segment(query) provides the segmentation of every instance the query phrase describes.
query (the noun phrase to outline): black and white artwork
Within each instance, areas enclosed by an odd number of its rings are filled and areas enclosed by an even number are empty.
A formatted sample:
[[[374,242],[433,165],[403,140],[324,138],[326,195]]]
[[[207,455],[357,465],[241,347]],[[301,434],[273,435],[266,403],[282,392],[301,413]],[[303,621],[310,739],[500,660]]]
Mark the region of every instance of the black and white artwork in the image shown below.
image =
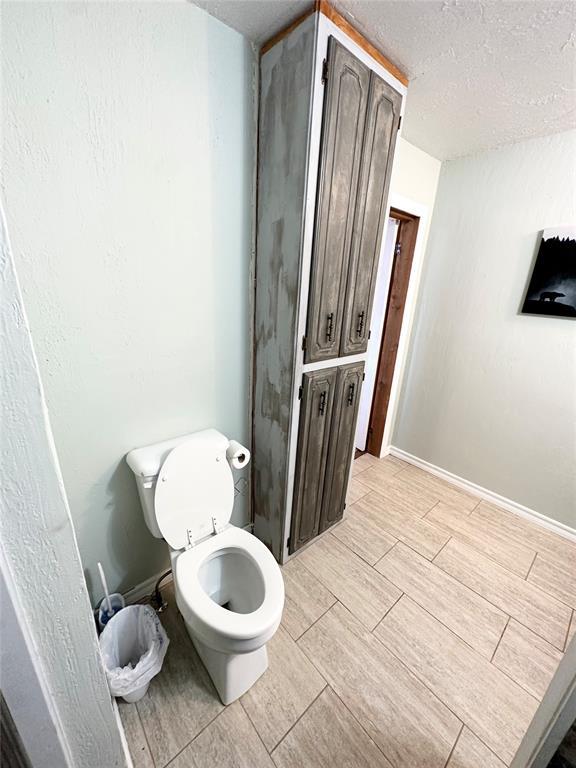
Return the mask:
[[[543,230],[542,239],[522,309],[522,313],[576,318],[576,226]]]

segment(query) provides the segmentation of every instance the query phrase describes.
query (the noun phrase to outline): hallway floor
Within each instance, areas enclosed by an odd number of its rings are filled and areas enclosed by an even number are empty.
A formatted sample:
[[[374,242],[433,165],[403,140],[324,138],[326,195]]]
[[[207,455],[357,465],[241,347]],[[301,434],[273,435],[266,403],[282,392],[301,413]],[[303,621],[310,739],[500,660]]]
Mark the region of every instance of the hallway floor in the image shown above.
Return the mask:
[[[169,591],[170,608],[160,616],[171,641],[162,673],[151,683],[148,695],[136,705],[119,704],[135,768],[424,768],[502,768],[510,763],[567,644],[576,629],[576,544],[466,493],[421,470],[390,457],[379,460],[367,454],[354,461],[347,518],[283,566],[287,600],[281,626],[268,646],[270,665],[264,676],[239,701],[223,708],[193,648]]]

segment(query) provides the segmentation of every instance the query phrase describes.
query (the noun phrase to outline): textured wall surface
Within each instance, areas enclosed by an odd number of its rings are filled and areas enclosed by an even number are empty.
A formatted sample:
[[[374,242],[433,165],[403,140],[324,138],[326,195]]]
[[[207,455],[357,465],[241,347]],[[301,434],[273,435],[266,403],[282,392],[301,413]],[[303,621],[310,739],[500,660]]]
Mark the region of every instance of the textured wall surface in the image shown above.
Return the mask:
[[[95,566],[101,559],[113,589],[125,590],[158,572],[167,561],[166,543],[153,539],[145,527],[133,477],[122,457],[132,448],[211,426],[243,442],[248,441],[249,297],[254,136],[253,123],[253,49],[244,38],[189,3],[44,3],[7,3],[2,8],[4,194],[15,254],[80,550],[93,597],[101,597]],[[246,522],[246,507],[241,496],[233,521]]]
[[[576,323],[572,320],[518,314],[543,228],[576,222],[576,132],[568,132],[547,138],[536,139],[443,164],[431,228],[408,369],[393,441],[394,445],[436,465],[561,522],[576,528]]]
[[[428,213],[425,225],[425,231],[423,243],[424,248],[428,238],[441,168],[441,162],[399,136],[396,149],[390,189],[391,195],[399,195],[427,208]]]
[[[332,0],[332,5],[408,76],[410,81],[403,133],[410,142],[436,157],[447,159],[531,137],[565,131],[575,127],[574,92],[576,85],[576,15],[574,3],[569,0],[516,0],[509,2],[497,0]],[[226,0],[192,0],[255,42],[262,44],[304,12],[302,0],[252,0],[245,2]]]
[[[42,762],[34,765],[66,767],[58,758],[57,733],[69,768],[113,768],[125,765],[121,743],[98,647],[98,643],[71,519],[56,458],[36,361],[16,279],[2,213],[0,208],[0,305],[1,321],[0,344],[0,454],[3,476],[0,504],[0,564],[3,572],[1,582],[10,584],[12,603],[18,605],[19,619],[25,628],[36,675],[28,667],[21,670],[20,681],[31,701],[24,713],[26,720],[22,727],[22,735],[30,749],[30,756],[35,756],[38,748],[36,739],[29,740],[28,728],[33,720],[38,731],[44,728],[46,747]],[[20,641],[13,625],[3,636],[2,662],[10,657],[10,643]],[[38,680],[43,680],[44,692],[56,726],[54,734],[43,710]],[[1,680],[10,694],[14,668]],[[13,650],[12,660],[22,659],[22,648]],[[22,711],[17,705],[13,711],[16,722]],[[9,620],[10,614],[2,613],[2,621]]]

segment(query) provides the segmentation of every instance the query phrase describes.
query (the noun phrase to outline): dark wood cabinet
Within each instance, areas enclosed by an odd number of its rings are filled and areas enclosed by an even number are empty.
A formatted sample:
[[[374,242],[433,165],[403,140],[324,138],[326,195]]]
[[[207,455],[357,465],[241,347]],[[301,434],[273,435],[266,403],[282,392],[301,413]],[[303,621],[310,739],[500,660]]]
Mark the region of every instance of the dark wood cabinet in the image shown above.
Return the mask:
[[[251,495],[254,531],[280,562],[342,518],[351,462],[363,367],[370,331],[370,321],[395,143],[406,86],[394,68],[370,46],[362,48],[360,35],[351,36],[318,8],[262,49],[260,60],[256,259],[255,268]]]
[[[371,77],[360,174],[354,225],[354,232],[349,259],[345,310],[340,353],[346,355],[362,353],[367,350],[374,293],[378,268],[383,228],[387,211],[386,206],[401,103],[400,95],[373,72]]]
[[[325,95],[320,167],[308,318],[306,361],[313,362],[337,357],[340,349],[349,255],[353,234],[356,199],[371,71],[331,37],[328,56],[329,73]]]
[[[329,43],[317,209],[312,263],[305,362],[313,362],[365,352],[368,344],[372,303],[377,273],[389,182],[402,98],[395,90],[330,37]]]
[[[364,362],[309,372],[303,375],[302,393],[291,532],[289,552],[294,552],[310,540],[342,518],[354,443],[354,436],[359,399],[363,376]]]
[[[363,379],[364,363],[339,366],[337,378],[326,472],[324,480],[324,492],[318,532],[322,532],[340,520],[344,513],[347,489],[354,444],[355,431],[361,388]]]
[[[297,453],[297,472],[295,478],[292,527],[291,550],[294,551],[317,535],[322,504],[323,490],[331,430],[333,406],[337,377],[337,368],[331,368],[304,374],[303,378],[301,411]]]

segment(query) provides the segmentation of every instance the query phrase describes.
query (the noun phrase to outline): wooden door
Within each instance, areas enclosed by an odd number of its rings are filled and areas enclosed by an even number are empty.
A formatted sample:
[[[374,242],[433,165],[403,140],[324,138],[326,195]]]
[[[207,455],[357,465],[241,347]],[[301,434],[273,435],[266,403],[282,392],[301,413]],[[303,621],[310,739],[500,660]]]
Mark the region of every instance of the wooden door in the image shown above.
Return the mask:
[[[372,72],[371,76],[358,193],[354,224],[354,230],[348,272],[344,322],[340,355],[358,354],[366,351],[368,343],[372,305],[380,254],[383,228],[386,217],[387,199],[401,106],[401,96],[381,78]]]
[[[419,217],[392,208],[389,214],[400,222],[396,242],[383,331],[370,418],[366,448],[369,453],[379,456],[382,445],[403,319],[419,223]]]
[[[349,256],[351,244],[370,78],[370,70],[331,37],[328,50],[326,87],[314,241],[313,251],[305,360],[311,362],[337,357],[340,347]]]
[[[319,532],[324,531],[343,517],[346,495],[353,450],[357,415],[363,378],[364,362],[337,367],[338,372],[328,456]]]
[[[294,497],[289,552],[294,552],[317,534],[322,504],[322,499],[337,374],[337,368],[331,368],[304,374],[303,379],[302,396],[294,489]]]

